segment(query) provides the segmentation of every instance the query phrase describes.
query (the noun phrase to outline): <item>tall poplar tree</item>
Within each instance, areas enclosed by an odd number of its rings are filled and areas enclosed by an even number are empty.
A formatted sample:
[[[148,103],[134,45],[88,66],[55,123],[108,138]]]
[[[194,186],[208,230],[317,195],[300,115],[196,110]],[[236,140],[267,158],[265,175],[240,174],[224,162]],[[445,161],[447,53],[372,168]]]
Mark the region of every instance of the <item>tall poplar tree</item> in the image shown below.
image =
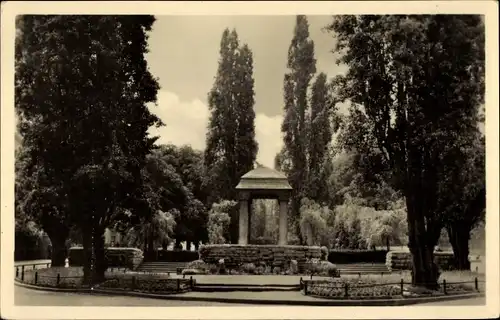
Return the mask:
[[[287,66],[288,70],[284,77],[284,117],[281,129],[284,135],[284,150],[282,153],[289,157],[290,164],[289,172],[287,172],[289,181],[293,189],[291,199],[291,217],[297,223],[299,215],[301,199],[305,196],[305,192],[307,181],[307,127],[306,116],[308,108],[308,103],[307,94],[309,85],[316,71],[316,61],[314,57],[314,42],[309,38],[308,22],[306,16],[299,14],[296,18],[296,23],[292,40],[289,48]],[[296,231],[300,238],[300,226],[296,223]]]
[[[307,152],[308,160],[308,184],[306,194],[308,198],[324,204],[329,203],[329,190],[327,181],[331,173],[332,153],[331,143],[333,134],[338,128],[338,117],[336,117],[335,103],[329,89],[327,81],[327,77],[325,73],[320,73],[317,77],[311,88],[310,109]]]
[[[253,61],[252,52],[246,44],[240,46],[237,33],[228,29],[223,31],[220,47],[220,55],[219,64],[213,87],[208,95],[209,108],[211,112],[207,135],[207,145],[204,155],[204,160],[206,171],[206,179],[205,184],[210,190],[206,204],[210,208],[213,203],[223,200],[236,200],[236,188],[242,175],[254,168],[258,146],[255,140],[254,86],[253,73]],[[236,211],[231,213],[231,221],[230,230],[232,241],[236,241],[238,225]]]
[[[352,111],[365,125],[361,131],[355,126],[350,134],[357,145],[364,144],[373,137],[371,147],[381,153],[395,177],[395,187],[402,192],[406,199],[408,230],[408,246],[412,255],[414,285],[436,288],[438,275],[433,252],[445,222],[440,201],[445,169],[449,161],[457,161],[456,156],[450,156],[449,152],[459,149],[464,137],[475,134],[479,119],[479,107],[484,101],[484,26],[479,15],[367,16],[336,16],[327,28],[334,33],[336,40],[336,52],[341,56],[336,62],[346,64],[349,71],[338,79],[339,96],[352,103]],[[362,133],[365,128],[368,134]]]

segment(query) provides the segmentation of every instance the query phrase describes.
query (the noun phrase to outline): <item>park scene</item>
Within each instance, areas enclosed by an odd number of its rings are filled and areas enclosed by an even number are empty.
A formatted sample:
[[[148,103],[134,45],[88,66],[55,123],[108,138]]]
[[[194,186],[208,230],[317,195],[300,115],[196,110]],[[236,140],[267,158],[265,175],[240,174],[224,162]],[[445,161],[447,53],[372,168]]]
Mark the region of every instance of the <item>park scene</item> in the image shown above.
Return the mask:
[[[15,152],[15,301],[16,305],[135,306],[301,305],[316,306],[485,305],[485,225],[486,221],[485,150],[485,29],[482,15],[441,15],[225,16],[77,15],[21,15],[16,17],[15,74],[16,147]]]

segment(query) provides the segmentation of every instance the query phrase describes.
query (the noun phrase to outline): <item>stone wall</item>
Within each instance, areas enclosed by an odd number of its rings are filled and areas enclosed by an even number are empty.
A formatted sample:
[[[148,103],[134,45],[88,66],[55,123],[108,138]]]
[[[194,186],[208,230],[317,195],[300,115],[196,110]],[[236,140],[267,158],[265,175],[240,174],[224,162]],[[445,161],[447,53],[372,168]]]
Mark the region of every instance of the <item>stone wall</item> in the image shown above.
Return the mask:
[[[386,264],[389,270],[412,270],[412,257],[410,252],[389,251],[386,256]],[[438,266],[440,270],[451,270],[453,265],[453,252],[434,252],[434,260]]]
[[[296,260],[300,266],[304,264],[307,258],[313,258],[322,259],[322,249],[318,246],[296,246],[264,245],[249,245],[226,244],[222,245],[204,245],[200,246],[199,251],[200,259],[209,264],[217,264],[220,259],[224,259],[225,265],[230,268],[245,263],[254,263],[256,266],[263,263],[269,266],[276,267],[274,266],[283,267],[290,263],[291,260]]]

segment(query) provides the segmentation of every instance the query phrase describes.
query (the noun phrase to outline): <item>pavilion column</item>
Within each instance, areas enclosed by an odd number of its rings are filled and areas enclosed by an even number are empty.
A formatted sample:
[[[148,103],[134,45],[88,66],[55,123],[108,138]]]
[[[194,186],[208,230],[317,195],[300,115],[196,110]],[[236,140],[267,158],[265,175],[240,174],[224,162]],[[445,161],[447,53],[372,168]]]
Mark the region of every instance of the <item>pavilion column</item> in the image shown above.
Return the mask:
[[[287,240],[288,218],[287,219],[288,213],[288,201],[280,199],[279,202],[279,239],[278,244],[281,245],[285,245],[287,244]]]
[[[242,199],[241,201],[240,199],[239,220],[239,237],[238,244],[242,244],[244,245],[248,244],[249,230],[249,201],[246,199]]]

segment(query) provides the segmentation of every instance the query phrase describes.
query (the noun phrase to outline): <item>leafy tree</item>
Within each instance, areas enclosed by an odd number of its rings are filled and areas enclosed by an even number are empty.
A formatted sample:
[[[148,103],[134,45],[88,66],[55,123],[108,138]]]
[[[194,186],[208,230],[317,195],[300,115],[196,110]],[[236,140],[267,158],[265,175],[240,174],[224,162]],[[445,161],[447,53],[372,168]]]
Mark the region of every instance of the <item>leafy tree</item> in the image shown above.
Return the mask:
[[[478,107],[484,100],[484,27],[479,16],[459,15],[407,16],[336,16],[327,29],[334,33],[337,41],[335,51],[340,56],[337,62],[347,65],[349,71],[337,79],[337,97],[352,102],[351,111],[366,125],[351,132],[355,145],[368,145],[382,155],[395,177],[394,185],[406,198],[409,246],[413,259],[413,284],[434,289],[437,285],[437,269],[433,262],[433,251],[443,225],[443,221],[436,197],[441,176],[439,171],[447,160],[443,150],[448,145],[452,145],[475,130],[478,119]]]
[[[207,135],[207,145],[204,155],[206,174],[205,184],[210,191],[206,204],[208,208],[214,203],[225,199],[236,200],[236,192],[235,188],[242,176],[253,168],[258,148],[255,138],[255,130],[254,126],[255,114],[253,109],[254,101],[253,59],[251,51],[247,45],[240,46],[237,33],[226,28],[223,33],[220,46],[220,58],[217,73],[213,87],[208,95],[209,108],[211,112]],[[231,239],[234,243],[237,239],[238,224],[235,211],[230,213],[231,218]]]
[[[194,150],[189,146],[160,145],[154,156],[160,161],[166,165],[168,169],[162,173],[152,173],[158,177],[163,176],[172,182],[159,181],[156,185],[157,190],[166,190],[161,193],[164,200],[169,201],[168,205],[164,207],[164,210],[177,209],[175,236],[178,248],[181,241],[194,242],[196,246],[200,241],[206,241],[208,238],[206,227],[207,219],[207,210],[203,203],[206,200],[207,194],[203,185],[203,157],[201,152]]]
[[[299,14],[296,18],[296,23],[292,40],[289,48],[287,66],[288,70],[284,77],[284,117],[281,129],[283,133],[285,151],[281,152],[289,157],[290,164],[290,168],[287,172],[289,181],[293,189],[291,199],[291,215],[295,222],[299,220],[301,200],[306,195],[307,171],[307,129],[306,114],[308,109],[307,92],[310,82],[316,72],[316,61],[314,57],[314,42],[309,38],[308,22],[306,17]],[[300,237],[300,228],[298,223],[296,232]]]
[[[145,104],[155,102],[158,84],[149,71],[144,56],[147,51],[147,34],[155,20],[153,16],[69,16],[41,16],[25,15],[18,18],[18,36],[16,40],[16,109],[19,119],[19,131],[26,146],[28,162],[27,168],[36,174],[35,184],[42,190],[33,195],[34,208],[50,204],[57,210],[43,210],[44,215],[35,218],[50,235],[53,221],[60,220],[81,229],[85,257],[84,276],[86,281],[100,282],[104,278],[105,264],[103,232],[116,221],[135,219],[142,214],[153,214],[143,190],[141,170],[156,138],[147,137],[149,126],[162,124],[149,110]]]
[[[464,143],[453,146],[454,151],[445,152],[450,158],[447,164],[444,168],[444,180],[439,189],[439,202],[440,206],[444,212],[445,220],[445,227],[448,233],[448,237],[453,249],[455,260],[455,267],[464,270],[470,270],[469,253],[469,242],[471,238],[471,231],[484,219],[486,202],[485,197],[485,150],[484,139],[478,131],[477,134],[468,137]]]
[[[314,201],[304,198],[302,201],[300,216],[300,226],[302,237],[308,245],[322,245],[329,246],[329,239],[328,235],[331,230],[328,225],[328,221],[333,212],[326,206],[323,207]]]
[[[32,235],[32,232],[25,232],[25,226],[29,223],[35,221],[41,226],[48,235],[51,240],[52,247],[51,254],[51,266],[63,266],[67,255],[66,245],[65,244],[70,232],[70,222],[67,209],[67,204],[64,200],[61,186],[51,182],[43,171],[40,165],[33,164],[27,144],[29,140],[24,140],[16,151],[15,174],[15,208],[16,230],[19,230],[23,234]]]
[[[230,217],[229,213],[237,204],[237,202],[225,200],[221,202],[213,204],[208,216],[208,230],[209,242],[212,244],[223,244],[228,242],[229,238],[229,231]]]
[[[141,221],[141,223],[134,226],[126,231],[124,241],[129,246],[142,248],[146,256],[151,256],[151,253],[154,252],[155,248],[163,245],[171,240],[173,236],[176,223],[174,217],[176,214],[176,209],[173,209],[172,212],[165,212],[158,210],[153,217]]]

